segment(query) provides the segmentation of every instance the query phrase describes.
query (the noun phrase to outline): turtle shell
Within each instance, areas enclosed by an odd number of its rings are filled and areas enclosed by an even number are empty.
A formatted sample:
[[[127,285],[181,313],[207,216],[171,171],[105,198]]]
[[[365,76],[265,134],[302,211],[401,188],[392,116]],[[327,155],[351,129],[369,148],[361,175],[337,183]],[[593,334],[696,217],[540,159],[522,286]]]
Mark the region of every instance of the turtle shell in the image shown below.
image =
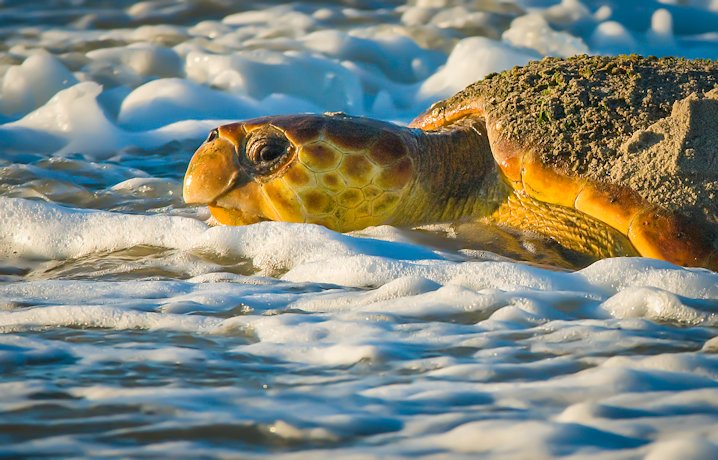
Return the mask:
[[[632,56],[615,57],[582,56],[566,59],[549,58],[486,77],[420,115],[411,126],[427,130],[445,126],[467,116],[485,119],[494,158],[509,183],[516,189],[545,202],[574,208],[606,223],[628,236],[641,255],[661,258],[684,265],[718,266],[718,199],[718,148],[706,138],[718,137],[718,64],[714,61]]]

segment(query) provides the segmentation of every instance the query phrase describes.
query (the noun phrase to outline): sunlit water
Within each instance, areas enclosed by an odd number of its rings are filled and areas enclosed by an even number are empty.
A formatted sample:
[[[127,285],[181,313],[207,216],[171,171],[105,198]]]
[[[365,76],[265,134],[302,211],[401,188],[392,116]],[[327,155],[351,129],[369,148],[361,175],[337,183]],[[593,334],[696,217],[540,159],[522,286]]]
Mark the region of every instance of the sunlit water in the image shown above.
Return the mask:
[[[0,414],[0,457],[189,458],[229,457],[362,458],[718,458],[718,274],[645,259],[574,260],[546,241],[467,226],[412,230],[381,227],[346,236],[312,225],[265,223],[239,228],[209,227],[207,210],[183,205],[180,182],[190,155],[211,128],[226,121],[273,113],[341,111],[405,123],[429,105],[485,75],[547,55],[638,53],[718,58],[718,1],[442,1],[268,2],[193,1],[181,2],[4,1],[0,3]],[[566,264],[591,265],[566,271]]]

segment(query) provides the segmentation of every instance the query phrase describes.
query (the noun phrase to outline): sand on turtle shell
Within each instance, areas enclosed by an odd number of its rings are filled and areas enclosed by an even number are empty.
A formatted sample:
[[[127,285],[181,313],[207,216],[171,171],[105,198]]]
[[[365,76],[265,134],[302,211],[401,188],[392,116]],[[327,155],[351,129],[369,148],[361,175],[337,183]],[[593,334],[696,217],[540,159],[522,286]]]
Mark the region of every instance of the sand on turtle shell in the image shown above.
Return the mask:
[[[651,202],[676,210],[691,211],[714,224],[718,223],[718,137],[718,87],[704,95],[693,94],[674,103],[671,115],[657,122],[646,129],[635,132],[620,148],[623,155],[617,159],[611,173],[611,181],[631,187]]]
[[[446,108],[465,106],[478,100],[488,122],[502,126],[502,135],[524,150],[532,152],[545,164],[568,176],[583,178],[598,182],[630,186],[646,199],[656,204],[693,216],[705,216],[715,223],[717,214],[715,201],[716,175],[714,126],[716,121],[714,94],[707,98],[701,97],[718,86],[718,61],[626,56],[611,57],[582,55],[566,59],[547,58],[497,74],[488,76],[441,103]]]

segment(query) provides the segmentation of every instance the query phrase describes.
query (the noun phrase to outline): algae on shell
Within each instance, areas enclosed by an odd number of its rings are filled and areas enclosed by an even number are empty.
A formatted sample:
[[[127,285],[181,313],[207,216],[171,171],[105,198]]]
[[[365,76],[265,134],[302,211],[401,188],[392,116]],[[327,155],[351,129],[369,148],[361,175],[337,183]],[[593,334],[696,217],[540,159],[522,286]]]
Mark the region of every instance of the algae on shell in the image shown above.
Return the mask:
[[[691,215],[699,214],[715,222],[717,214],[715,199],[718,186],[716,164],[716,127],[718,112],[714,108],[716,91],[704,96],[718,85],[718,65],[717,61],[629,56],[609,57],[584,55],[566,59],[547,58],[488,77],[475,83],[445,101],[446,108],[478,100],[488,120],[501,124],[504,135],[527,151],[531,151],[544,163],[570,176],[631,187],[650,202]]]

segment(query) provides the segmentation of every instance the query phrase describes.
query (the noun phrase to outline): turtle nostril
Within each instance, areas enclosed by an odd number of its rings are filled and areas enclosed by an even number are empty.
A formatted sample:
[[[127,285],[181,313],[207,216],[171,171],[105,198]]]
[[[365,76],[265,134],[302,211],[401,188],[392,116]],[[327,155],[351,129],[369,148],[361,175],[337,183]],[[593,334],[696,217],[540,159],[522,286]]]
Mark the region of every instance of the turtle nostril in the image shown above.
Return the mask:
[[[210,142],[217,138],[219,136],[218,129],[214,128],[209,134],[205,142]]]

